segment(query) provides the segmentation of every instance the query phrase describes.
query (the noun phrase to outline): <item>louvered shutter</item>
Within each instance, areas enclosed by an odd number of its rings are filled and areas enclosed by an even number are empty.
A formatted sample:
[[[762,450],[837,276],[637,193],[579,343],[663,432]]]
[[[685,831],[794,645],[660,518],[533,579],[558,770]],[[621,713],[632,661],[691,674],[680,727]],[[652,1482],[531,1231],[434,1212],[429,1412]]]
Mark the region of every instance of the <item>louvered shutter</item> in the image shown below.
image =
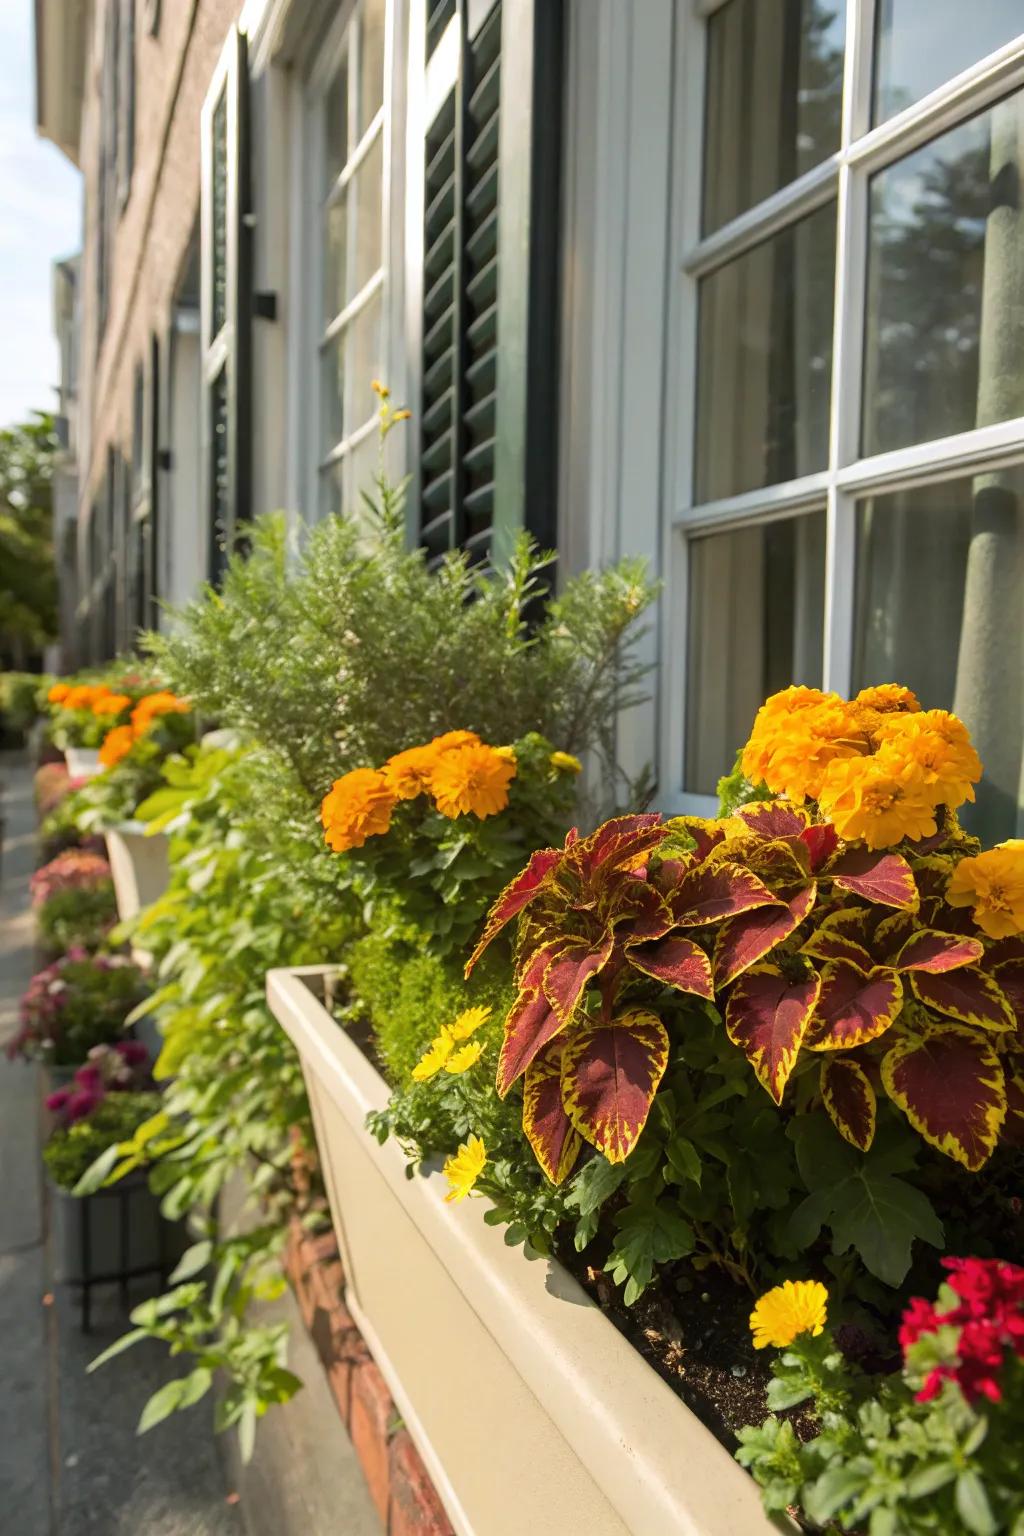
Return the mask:
[[[417,498],[419,539],[434,563],[449,549],[464,548],[475,564],[500,560],[512,533],[525,526],[544,543],[552,542],[555,523],[555,427],[557,363],[557,261],[562,17],[560,0],[427,0],[425,19],[424,221]]]
[[[226,551],[239,543],[242,527],[250,516],[251,424],[252,230],[250,188],[247,49],[245,35],[233,26],[215,72],[201,115],[201,312],[203,400],[203,484],[207,505],[210,577],[216,581],[222,572]]]

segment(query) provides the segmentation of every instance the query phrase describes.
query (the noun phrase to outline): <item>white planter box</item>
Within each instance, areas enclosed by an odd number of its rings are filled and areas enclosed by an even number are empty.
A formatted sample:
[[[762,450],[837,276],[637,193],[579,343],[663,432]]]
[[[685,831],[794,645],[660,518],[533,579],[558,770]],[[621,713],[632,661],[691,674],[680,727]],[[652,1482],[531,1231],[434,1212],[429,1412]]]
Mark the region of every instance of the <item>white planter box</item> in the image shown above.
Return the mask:
[[[67,748],[64,755],[67,768],[70,775],[73,779],[80,779],[93,777],[102,771],[99,756],[99,749]]]
[[[140,910],[157,900],[165,892],[169,879],[168,838],[162,833],[146,837],[144,823],[126,822],[107,830],[105,838],[115,893],[119,918],[123,921],[137,916]]]
[[[326,967],[268,973],[268,1002],[301,1056],[332,1213],[347,1279],[347,1300],[437,1487],[458,1536],[512,1536],[559,1531],[597,1536],[762,1536],[778,1527],[763,1513],[758,1489],[724,1449],[606,1318],[563,1267],[505,1246],[501,1230],[485,1225],[483,1199],[446,1204],[447,1182],[440,1173],[407,1178],[406,1160],[394,1140],[381,1147],[365,1128],[366,1114],[388,1102],[386,1082],[318,1000]]]

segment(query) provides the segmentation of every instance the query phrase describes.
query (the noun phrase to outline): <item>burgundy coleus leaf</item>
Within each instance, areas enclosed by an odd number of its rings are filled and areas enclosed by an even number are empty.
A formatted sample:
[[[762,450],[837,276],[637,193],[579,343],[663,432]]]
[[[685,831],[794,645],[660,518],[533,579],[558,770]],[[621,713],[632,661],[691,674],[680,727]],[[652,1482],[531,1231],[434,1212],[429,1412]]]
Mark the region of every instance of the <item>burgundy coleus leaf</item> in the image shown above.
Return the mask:
[[[1024,1149],[1024,1067],[1019,1071],[1011,1073],[1007,1070],[1006,1081],[1007,1103],[1007,1112],[1001,1135],[1003,1143],[1017,1149]]]
[[[1001,964],[997,964],[991,973],[994,980],[1006,998],[1016,1019],[1018,1032],[1024,1032],[1024,960],[1009,960]]]
[[[551,885],[551,877],[564,856],[561,850],[546,848],[534,852],[524,870],[504,888],[490,909],[484,931],[465,968],[464,976],[468,977],[480,956],[506,924],[520,913],[545,889]]]
[[[561,1083],[563,1041],[560,1037],[539,1054],[527,1069],[524,1080],[522,1125],[538,1162],[549,1180],[556,1185],[562,1183],[574,1167],[582,1146],[582,1140],[569,1119],[563,1105]]]
[[[985,968],[991,971],[995,968],[1012,961],[1024,961],[1024,937],[1013,935],[996,941],[990,944],[986,953]]]
[[[808,826],[809,818],[804,811],[786,802],[777,800],[750,803],[736,809],[733,815],[752,831],[770,840],[801,836]]]
[[[810,912],[816,898],[816,887],[813,883],[805,887],[783,904],[762,907],[730,918],[719,930],[714,949],[714,974],[716,987],[722,988],[773,950],[776,945],[789,937]]]
[[[662,1022],[652,1013],[634,1010],[609,1020],[590,1021],[571,1031],[563,1053],[561,1086],[564,1107],[575,1129],[612,1163],[623,1162],[635,1146],[668,1063],[669,1039]]]
[[[602,971],[610,959],[614,944],[613,934],[609,931],[598,945],[592,945],[571,941],[550,959],[543,972],[542,983],[543,992],[552,1009],[563,1023],[569,1023],[589,982]]]
[[[886,909],[875,908],[867,915],[866,928],[867,935],[866,943],[873,953],[887,964],[895,965],[897,956],[904,944],[921,928],[915,915],[905,911],[892,911],[884,916],[879,915]]]
[[[802,953],[823,961],[846,960],[867,970],[872,964],[872,957],[865,943],[866,931],[862,913],[854,911],[841,911],[828,914],[802,945]]]
[[[504,1035],[497,1068],[496,1083],[497,1093],[503,1098],[540,1051],[565,1027],[565,1023],[553,1009],[544,993],[542,983],[547,968],[560,951],[544,948],[535,952],[526,964],[519,981],[519,992],[504,1022]]]
[[[689,862],[682,865],[680,869],[688,869],[693,862],[701,862],[726,836],[726,831],[722,823],[695,816],[679,816],[671,819],[669,826],[671,832],[682,831],[693,840],[695,847],[689,857]]]
[[[810,875],[810,857],[805,844],[799,839],[777,839],[762,844],[752,851],[751,862],[760,878],[774,883],[774,887],[804,883]]]
[[[878,1037],[889,1029],[903,1005],[903,987],[900,978],[886,967],[863,968],[845,959],[827,962],[821,974],[821,990],[806,1044],[816,1051],[832,1051],[852,1049]]]
[[[580,870],[585,881],[599,872],[633,868],[646,861],[646,856],[663,841],[669,833],[658,812],[617,817],[606,822],[593,833],[576,843],[571,850],[572,860]]]
[[[821,870],[834,853],[838,845],[838,835],[831,823],[808,825],[799,835],[801,840],[807,848],[812,872],[816,873]]]
[[[611,916],[618,941],[631,945],[663,937],[675,926],[675,920],[668,904],[653,886],[644,882],[632,881],[617,894]]]
[[[872,903],[907,910],[916,910],[919,900],[918,891],[910,865],[901,855],[889,852],[875,852],[859,848],[847,848],[832,861],[822,875],[834,881],[835,885]]]
[[[943,898],[955,866],[954,862],[947,857],[932,855],[915,859],[914,868],[915,879],[922,901]]]
[[[858,1062],[850,1057],[829,1055],[822,1061],[820,1088],[824,1105],[837,1130],[847,1141],[862,1151],[867,1151],[872,1144],[876,1128],[877,1102],[875,1091],[867,1074]]]
[[[684,877],[672,899],[672,909],[677,923],[682,926],[698,926],[713,923],[747,910],[773,904],[781,904],[773,892],[755,875],[738,864],[724,862],[714,867],[699,866]]]
[[[999,1140],[1007,1109],[1006,1083],[1002,1065],[991,1043],[980,1033],[955,1023],[933,1027],[925,1036],[907,1035],[896,1042],[881,1061],[881,1077],[887,1093],[926,1141],[973,1172],[984,1166]]]
[[[974,964],[984,955],[984,946],[979,939],[922,928],[911,935],[901,947],[893,963],[900,971],[919,971],[940,974]]]
[[[748,969],[733,985],[725,1007],[725,1025],[730,1040],[744,1052],[758,1079],[777,1104],[781,1104],[786,1083],[796,1063],[819,994],[820,980],[816,972],[792,982],[779,967],[766,963]]]
[[[967,966],[945,974],[932,974],[922,971],[914,972],[911,977],[912,986],[919,1000],[938,1012],[959,1022],[998,1032],[1015,1030],[1016,1017],[1008,999],[996,982],[975,966]]]
[[[637,970],[683,992],[696,995],[710,1001],[714,996],[711,964],[704,950],[692,940],[680,935],[671,935],[654,943],[637,946],[630,945],[627,951],[627,958]]]

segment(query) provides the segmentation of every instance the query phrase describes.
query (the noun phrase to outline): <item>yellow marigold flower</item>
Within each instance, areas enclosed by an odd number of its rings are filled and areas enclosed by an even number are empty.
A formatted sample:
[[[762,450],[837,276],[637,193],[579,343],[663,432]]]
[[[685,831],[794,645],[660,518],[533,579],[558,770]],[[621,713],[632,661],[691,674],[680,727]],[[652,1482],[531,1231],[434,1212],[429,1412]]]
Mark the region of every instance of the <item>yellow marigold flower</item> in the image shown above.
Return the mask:
[[[436,747],[431,744],[407,749],[390,757],[381,770],[388,785],[398,800],[412,800],[430,788],[430,778],[438,756]]]
[[[466,1143],[460,1144],[458,1151],[446,1160],[443,1170],[451,1187],[445,1198],[447,1202],[460,1201],[470,1193],[486,1163],[486,1149],[483,1141],[475,1135],[470,1135]]]
[[[468,1043],[453,1051],[444,1064],[444,1071],[453,1075],[460,1075],[470,1068],[479,1060],[484,1047],[482,1041],[476,1040]]]
[[[885,684],[863,689],[858,693],[853,701],[854,705],[883,714],[898,712],[918,712],[922,707],[912,690],[898,684]]]
[[[893,715],[879,722],[878,733],[881,741],[908,763],[912,763],[920,770],[927,785],[932,786],[934,801],[955,808],[967,800],[975,800],[973,784],[981,778],[982,766],[966,726],[958,717],[945,710],[931,710],[909,715]]]
[[[57,682],[48,690],[47,697],[48,702],[54,704],[60,704],[64,702],[71,690],[70,685],[62,682]]]
[[[445,1066],[454,1048],[454,1042],[449,1030],[443,1029],[433,1041],[418,1063],[413,1067],[411,1075],[415,1081],[422,1082],[430,1080]]]
[[[832,822],[841,837],[849,841],[860,840],[873,850],[891,847],[906,838],[914,840],[933,834],[936,829],[934,801],[920,771],[884,748],[874,755],[834,761],[827,770],[819,797],[820,808]]]
[[[108,732],[103,741],[99,750],[99,761],[104,768],[111,768],[130,752],[136,738],[130,725],[121,725]]]
[[[325,831],[325,841],[332,850],[342,852],[362,847],[369,837],[385,834],[389,829],[391,818],[397,799],[382,773],[375,769],[361,768],[350,772],[334,783],[321,805],[321,821]]]
[[[98,716],[105,715],[117,715],[130,708],[132,701],[129,695],[111,692],[106,692],[93,702],[93,713]]]
[[[788,1281],[760,1296],[749,1319],[755,1347],[761,1349],[769,1346],[786,1348],[804,1333],[816,1337],[822,1333],[826,1322],[828,1293],[825,1286],[816,1281]]]
[[[977,855],[962,859],[957,866],[946,892],[946,900],[954,907],[972,906],[974,919],[983,932],[995,940],[1024,932],[1024,839],[1011,839]]]
[[[461,1041],[470,1038],[480,1026],[488,1020],[492,1012],[492,1008],[488,1005],[477,1005],[463,1011],[450,1026],[447,1026],[447,1032],[454,1041]]]
[[[145,696],[138,702],[131,714],[131,723],[136,735],[141,735],[151,724],[154,719],[161,715],[178,712],[187,712],[190,707],[189,703],[167,690],[161,690]]]
[[[515,760],[510,761],[501,751],[480,743],[461,746],[442,752],[437,759],[431,778],[431,788],[437,809],[445,816],[452,819],[470,813],[482,819],[502,811],[509,802],[508,785],[517,774]]]
[[[582,762],[572,754],[562,751],[553,751],[549,759],[550,765],[558,771],[569,772],[578,775],[582,770]]]

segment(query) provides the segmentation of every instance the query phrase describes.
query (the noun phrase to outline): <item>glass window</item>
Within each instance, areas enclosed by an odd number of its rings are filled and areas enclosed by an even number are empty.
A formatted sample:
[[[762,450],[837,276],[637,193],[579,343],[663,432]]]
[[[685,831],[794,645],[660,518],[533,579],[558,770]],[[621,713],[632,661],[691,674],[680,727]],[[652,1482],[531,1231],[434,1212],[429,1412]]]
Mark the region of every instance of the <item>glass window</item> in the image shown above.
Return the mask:
[[[212,333],[208,340],[213,341],[226,321],[227,262],[227,96],[225,91],[217,102],[213,116],[213,183],[211,200],[213,216],[212,255]]]
[[[707,31],[707,77],[703,228],[707,235],[835,153],[839,146],[846,10],[846,0],[730,0],[710,16]]]
[[[863,452],[872,454],[1024,415],[1024,370],[1020,365],[1024,328],[1024,242],[1018,180],[1024,145],[1024,92],[1017,93],[879,172],[871,181],[864,384]]]
[[[382,258],[381,242],[382,238],[381,215],[383,171],[383,137],[377,136],[355,173],[356,233],[355,273],[351,297],[360,292],[381,266]]]
[[[891,678],[912,688],[926,707],[954,709],[970,727],[986,771],[975,808],[964,808],[964,821],[980,836],[993,840],[1015,835],[1021,784],[1021,745],[1024,738],[1024,471],[1019,466],[860,500],[856,516],[856,553],[854,689]]]
[[[364,0],[362,12],[362,31],[360,43],[359,100],[359,133],[364,134],[383,103],[385,19],[386,0]]]
[[[873,121],[882,123],[1024,32],[1024,6],[1017,0],[915,0],[878,0],[873,101]]]
[[[348,139],[348,82],[349,70],[347,51],[342,56],[325,95],[324,106],[324,194],[329,193],[344,168],[347,159]]]
[[[698,502],[714,500],[821,470],[827,465],[834,292],[836,206],[831,202],[709,274],[700,284],[695,495]]]
[[[825,576],[825,513],[819,510],[802,515],[695,537],[689,541],[689,589],[687,631],[687,713],[685,787],[691,793],[714,795],[718,777],[730,771],[736,752],[747,737],[756,710],[767,694],[794,683],[820,687],[822,679],[823,623]]]

